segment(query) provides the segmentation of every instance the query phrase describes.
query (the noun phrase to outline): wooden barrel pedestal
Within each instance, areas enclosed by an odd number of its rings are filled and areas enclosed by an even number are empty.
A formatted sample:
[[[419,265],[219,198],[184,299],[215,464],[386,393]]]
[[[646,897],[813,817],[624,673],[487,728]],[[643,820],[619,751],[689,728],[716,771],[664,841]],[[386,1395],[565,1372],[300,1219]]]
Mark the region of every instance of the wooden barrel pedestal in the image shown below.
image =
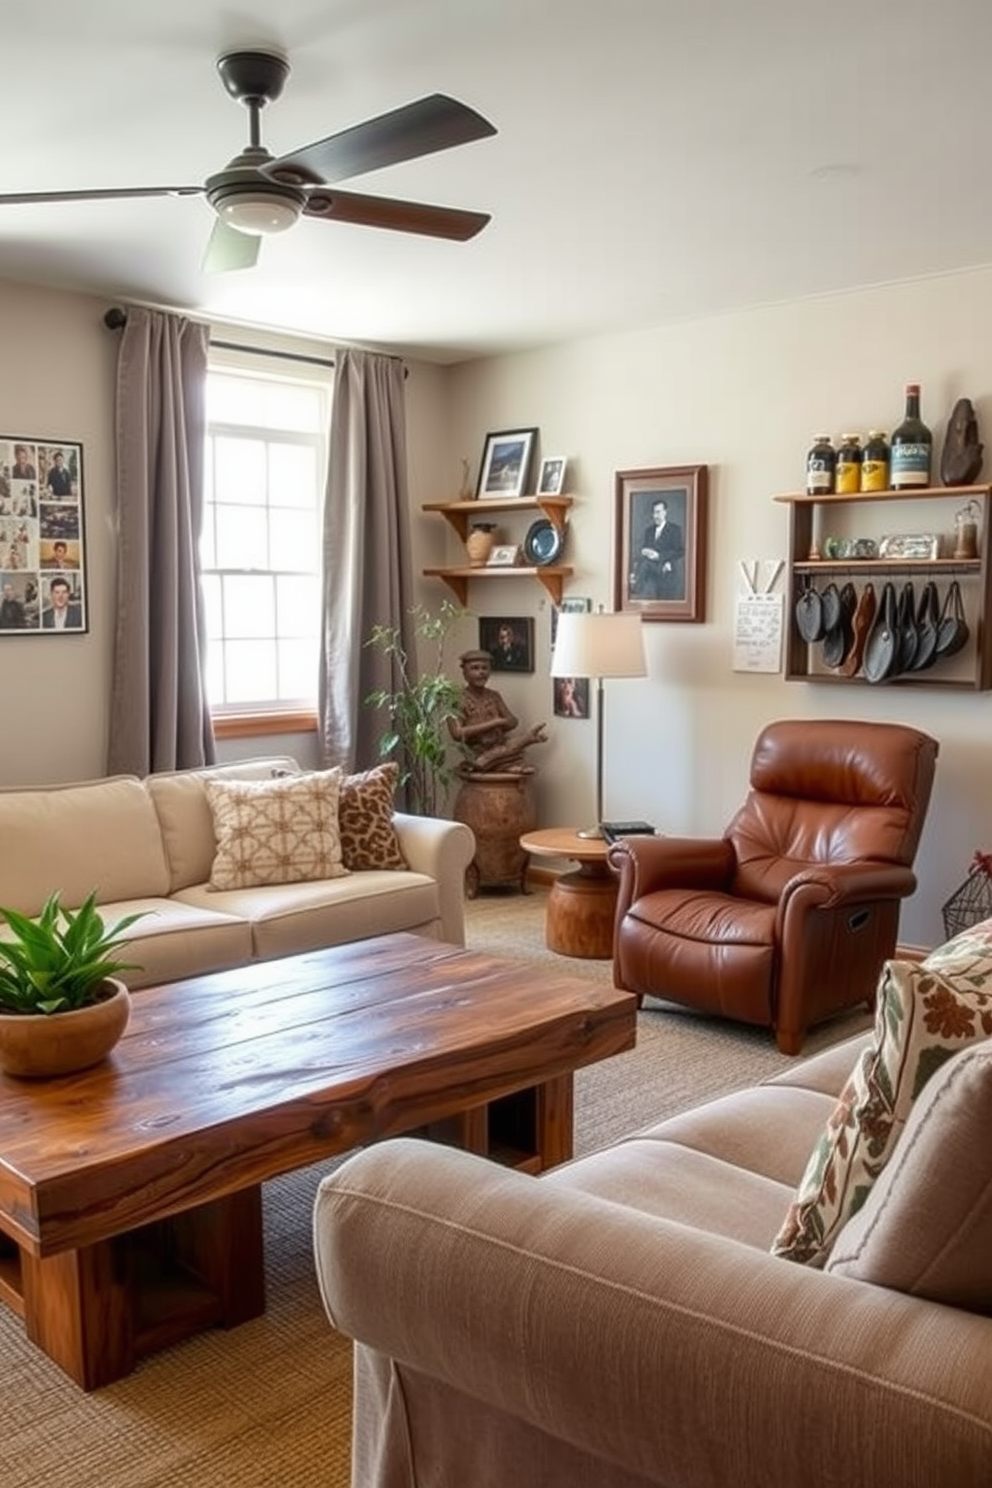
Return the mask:
[[[534,770],[525,773],[507,772],[480,773],[464,776],[454,803],[453,817],[473,830],[476,843],[475,855],[466,872],[466,894],[473,899],[481,887],[514,887],[525,893],[528,854],[520,845],[521,836],[536,826],[536,809],[531,784]]]

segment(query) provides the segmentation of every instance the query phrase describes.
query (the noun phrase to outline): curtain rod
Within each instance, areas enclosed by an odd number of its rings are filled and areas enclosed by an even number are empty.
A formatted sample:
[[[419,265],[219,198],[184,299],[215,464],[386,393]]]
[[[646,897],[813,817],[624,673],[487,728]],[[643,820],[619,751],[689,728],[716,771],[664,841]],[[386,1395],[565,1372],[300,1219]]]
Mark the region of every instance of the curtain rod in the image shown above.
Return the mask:
[[[273,358],[334,368],[335,360],[280,350],[273,350],[221,340],[210,339],[210,347]],[[105,326],[111,330],[122,330],[127,322],[127,312],[119,307],[108,309],[103,318]]]

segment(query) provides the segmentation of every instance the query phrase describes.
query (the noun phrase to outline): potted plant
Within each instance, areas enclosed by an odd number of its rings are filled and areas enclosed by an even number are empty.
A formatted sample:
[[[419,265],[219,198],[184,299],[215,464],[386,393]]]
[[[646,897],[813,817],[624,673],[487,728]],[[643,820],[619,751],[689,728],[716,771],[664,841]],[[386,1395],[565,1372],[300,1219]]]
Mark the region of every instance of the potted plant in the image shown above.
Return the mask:
[[[9,937],[0,939],[0,1068],[13,1075],[34,1076],[61,1074],[83,1069],[105,1057],[123,1033],[129,1014],[129,993],[117,974],[135,966],[115,954],[125,942],[123,934],[143,913],[128,914],[108,928],[97,910],[94,891],[75,912],[62,908],[58,891],[48,897],[37,919],[0,906],[0,918],[8,925]]]
[[[461,686],[444,673],[444,648],[449,631],[467,613],[446,599],[435,616],[419,604],[412,609],[417,637],[432,648],[432,665],[419,671],[407,653],[398,627],[376,625],[366,644],[377,648],[393,663],[394,687],[377,689],[366,697],[366,704],[387,711],[390,723],[378,741],[381,758],[398,757],[401,784],[407,787],[411,809],[419,815],[440,816],[454,772],[449,762],[449,720],[459,716]]]

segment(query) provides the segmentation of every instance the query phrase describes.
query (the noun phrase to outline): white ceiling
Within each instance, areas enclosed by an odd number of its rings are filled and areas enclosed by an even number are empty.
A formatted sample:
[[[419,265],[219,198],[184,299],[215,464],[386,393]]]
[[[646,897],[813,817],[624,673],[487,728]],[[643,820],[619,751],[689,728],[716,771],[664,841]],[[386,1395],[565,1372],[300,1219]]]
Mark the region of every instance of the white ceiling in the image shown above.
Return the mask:
[[[262,141],[277,156],[435,90],[472,105],[497,126],[496,137],[343,183],[348,188],[492,212],[493,220],[477,239],[463,245],[303,218],[285,236],[264,240],[258,268],[206,277],[199,264],[214,216],[202,197],[0,207],[0,275],[194,311],[204,316],[374,345],[442,361],[992,263],[992,193],[987,183],[992,9],[984,0],[586,0],[87,0],[36,0],[7,14],[2,45],[0,192],[199,184],[244,147],[249,116],[223,89],[213,64],[221,51],[260,45],[285,51],[293,69],[282,98],[262,114]]]

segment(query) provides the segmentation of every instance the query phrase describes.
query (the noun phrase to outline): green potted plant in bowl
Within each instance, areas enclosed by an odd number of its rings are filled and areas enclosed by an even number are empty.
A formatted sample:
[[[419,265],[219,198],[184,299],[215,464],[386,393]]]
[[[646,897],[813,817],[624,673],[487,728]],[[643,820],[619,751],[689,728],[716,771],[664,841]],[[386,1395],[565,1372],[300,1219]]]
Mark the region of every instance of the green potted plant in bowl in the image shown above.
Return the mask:
[[[144,915],[128,914],[108,928],[98,911],[94,891],[76,911],[62,908],[58,891],[48,897],[37,919],[14,910],[0,907],[0,918],[9,933],[0,939],[0,1069],[19,1076],[49,1076],[82,1070],[104,1058],[123,1033],[129,1014],[129,992],[117,974],[135,967],[116,954],[125,943],[124,931]]]
[[[432,664],[419,670],[405,648],[399,627],[375,625],[366,644],[380,650],[392,662],[395,680],[393,688],[378,688],[365,699],[367,705],[387,712],[389,722],[378,743],[381,758],[397,758],[400,765],[400,784],[407,787],[411,811],[424,816],[440,816],[455,772],[449,760],[450,739],[448,721],[459,717],[462,687],[444,673],[444,649],[449,631],[468,613],[449,601],[443,601],[436,616],[418,604],[412,611],[417,639],[432,650]]]

